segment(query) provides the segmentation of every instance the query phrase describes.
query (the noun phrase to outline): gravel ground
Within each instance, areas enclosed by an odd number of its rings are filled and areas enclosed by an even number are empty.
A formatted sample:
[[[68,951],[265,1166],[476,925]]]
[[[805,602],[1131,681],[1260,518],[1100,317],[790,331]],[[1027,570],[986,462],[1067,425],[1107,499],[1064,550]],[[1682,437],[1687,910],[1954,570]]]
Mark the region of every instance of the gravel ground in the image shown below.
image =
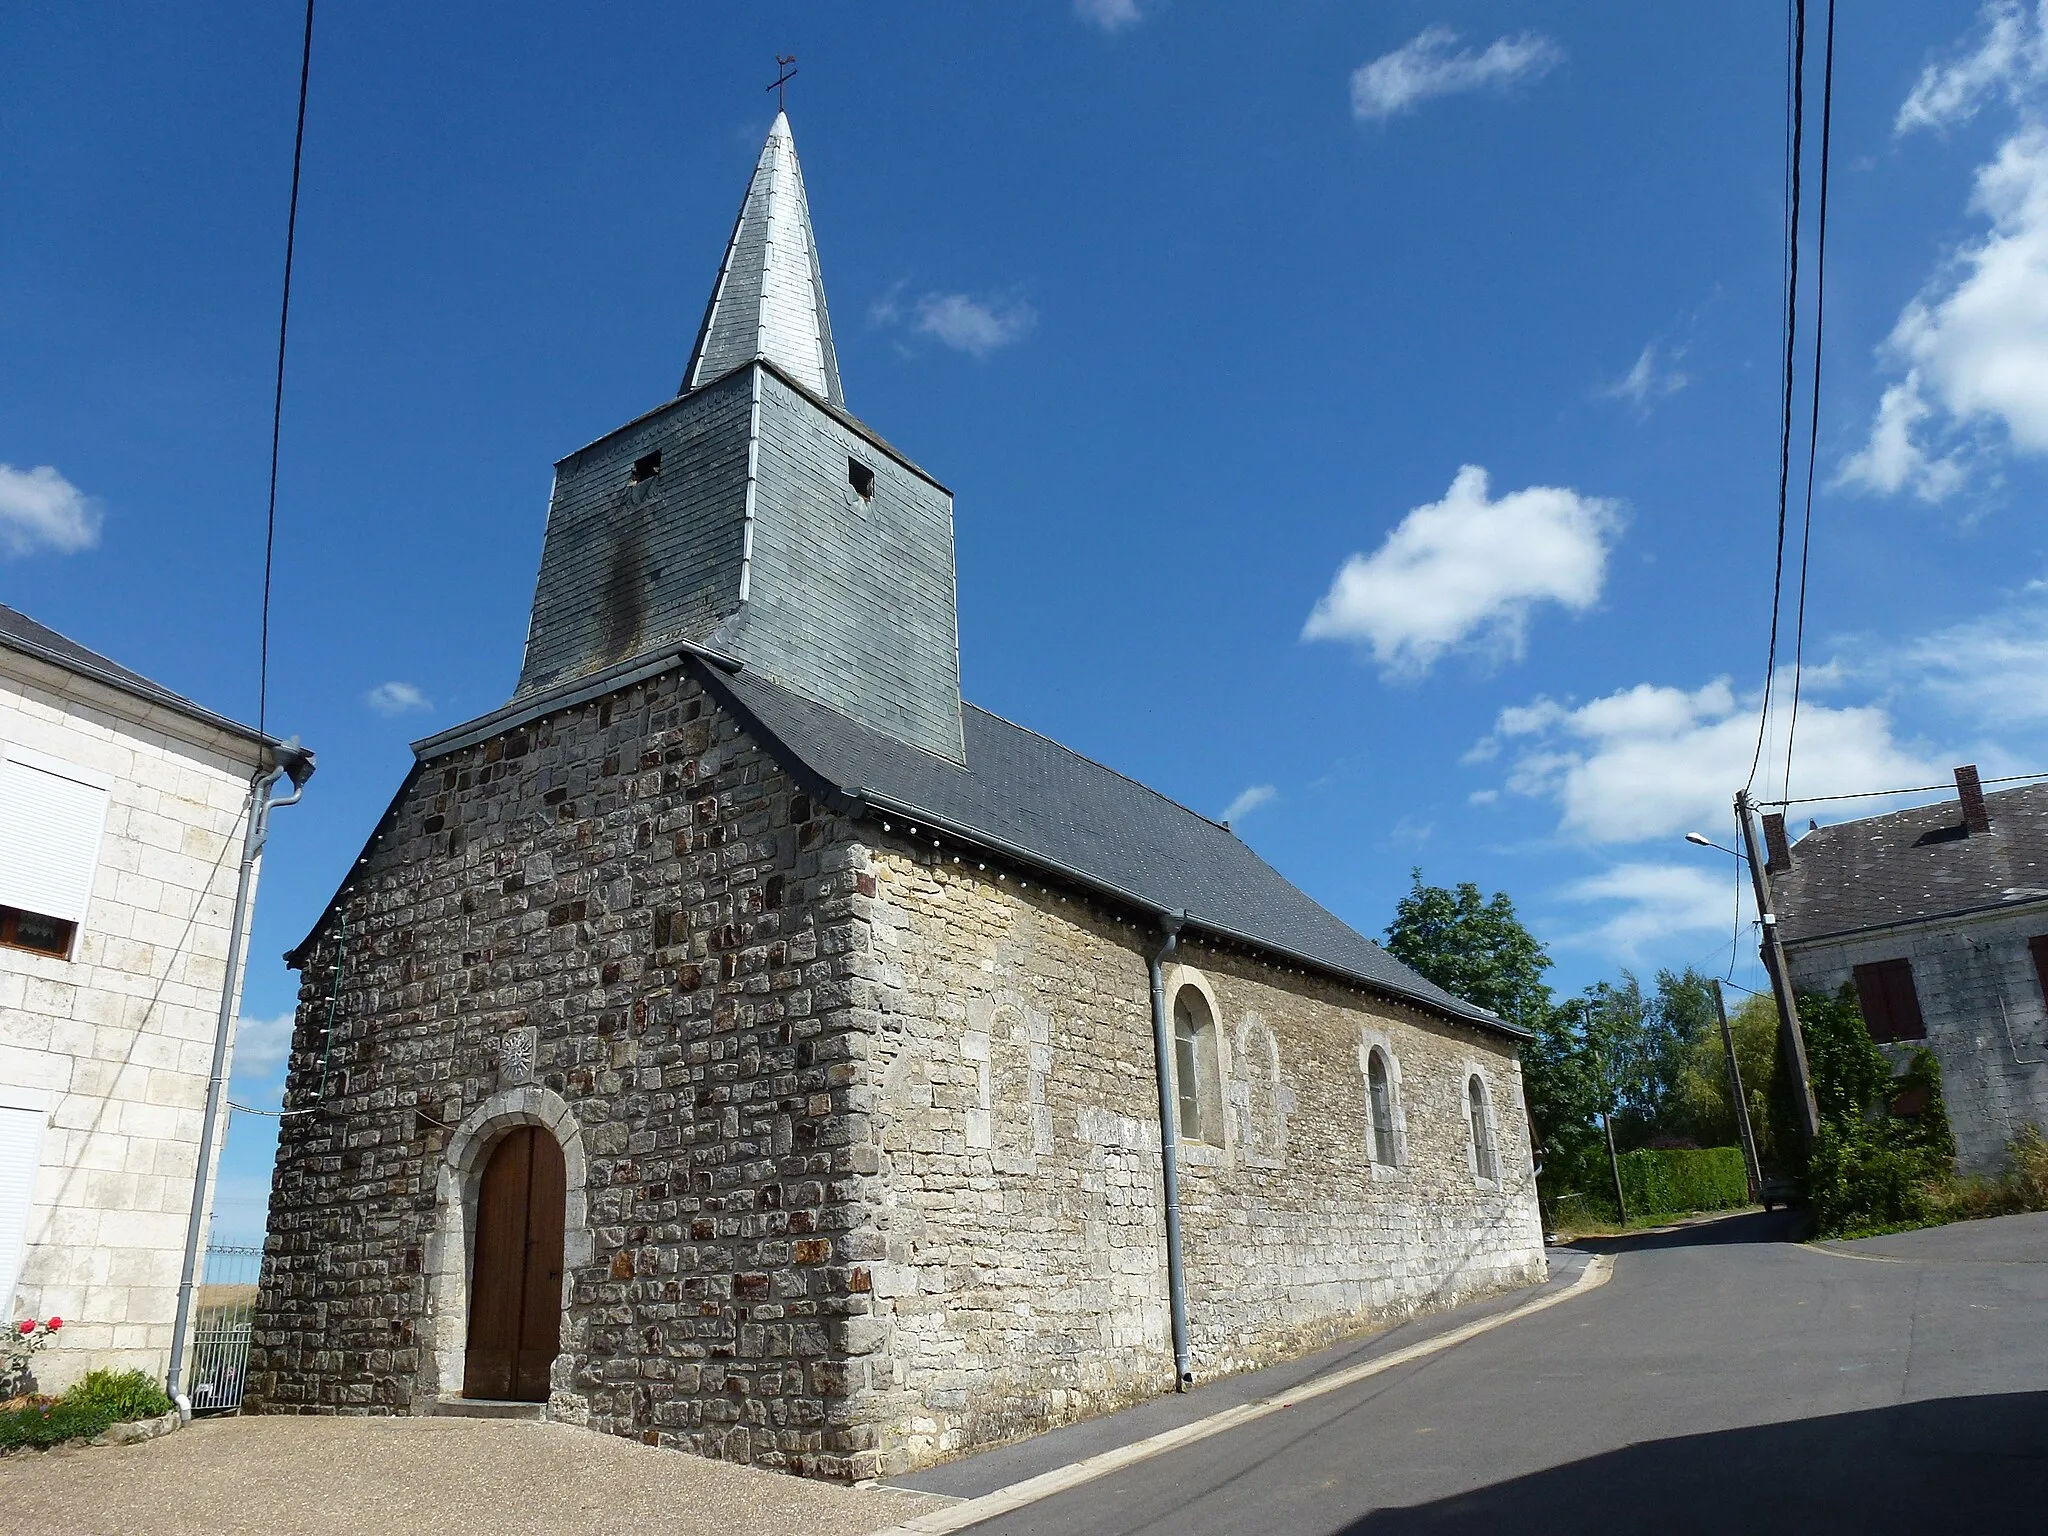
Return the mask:
[[[202,1420],[171,1436],[140,1445],[0,1457],[0,1527],[47,1536],[145,1529],[162,1536],[431,1532],[438,1536],[485,1536],[660,1532],[667,1536],[862,1536],[945,1501],[900,1493],[856,1490],[641,1446],[615,1437],[558,1425],[451,1418],[263,1417]]]

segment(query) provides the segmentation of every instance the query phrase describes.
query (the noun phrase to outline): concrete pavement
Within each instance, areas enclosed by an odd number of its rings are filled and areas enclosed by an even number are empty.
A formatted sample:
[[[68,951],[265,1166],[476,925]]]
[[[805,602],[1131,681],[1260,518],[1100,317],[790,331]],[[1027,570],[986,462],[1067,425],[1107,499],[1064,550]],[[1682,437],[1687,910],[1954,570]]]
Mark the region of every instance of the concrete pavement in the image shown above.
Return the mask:
[[[2048,1525],[2048,1216],[2014,1217],[1849,1244],[1808,1247],[1785,1242],[1785,1217],[1750,1215],[1653,1237],[1590,1244],[1617,1257],[1609,1284],[1449,1350],[973,1527],[977,1533],[1324,1533],[1656,1530],[1660,1532],[2035,1529]],[[936,1492],[978,1492],[983,1457],[905,1481]],[[1004,1450],[1004,1478],[1043,1470],[1030,1455],[1043,1441]],[[1085,1428],[1103,1444],[1119,1433],[1109,1419]]]

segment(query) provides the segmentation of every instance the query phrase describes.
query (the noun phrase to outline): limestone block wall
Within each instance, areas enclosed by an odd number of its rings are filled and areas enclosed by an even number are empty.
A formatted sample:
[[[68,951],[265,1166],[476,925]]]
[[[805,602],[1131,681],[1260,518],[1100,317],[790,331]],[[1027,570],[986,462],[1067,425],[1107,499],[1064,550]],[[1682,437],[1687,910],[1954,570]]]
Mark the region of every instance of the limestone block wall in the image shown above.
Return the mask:
[[[874,1161],[861,1081],[867,1047],[849,1001],[866,935],[850,834],[679,673],[577,707],[422,765],[308,954],[287,1092],[279,1151],[248,1406],[278,1412],[407,1413],[460,1390],[474,1191],[492,1136],[515,1123],[541,1123],[565,1145],[570,1182],[562,1331],[551,1407],[557,1416],[650,1442],[823,1476],[867,1475],[871,1434],[854,1420],[868,1281],[862,1214]]]
[[[1833,992],[1852,979],[1855,965],[1900,958],[1909,960],[1928,1038],[1889,1049],[1901,1059],[1911,1043],[1925,1043],[1943,1067],[1944,1091],[1962,1171],[1992,1173],[2003,1167],[2009,1141],[2028,1125],[2048,1131],[2048,1007],[2028,947],[2029,938],[2048,933],[2048,902],[1823,943],[1794,945],[1787,952],[1797,990]]]
[[[0,948],[0,1093],[9,1104],[45,1113],[21,1274],[14,1294],[0,1298],[0,1321],[61,1315],[66,1325],[35,1366],[45,1388],[59,1388],[93,1367],[166,1371],[228,941],[254,745],[9,651],[0,678],[0,743],[25,747],[108,777],[108,808],[91,902],[71,959]]]
[[[1147,962],[1158,935],[1016,874],[878,839],[870,849],[878,892],[870,929],[883,980],[876,1050],[884,1255],[871,1272],[891,1370],[869,1406],[894,1469],[1072,1420],[1171,1389],[1173,1375]],[[1545,1272],[1518,1064],[1507,1042],[1341,986],[1189,943],[1167,979],[1200,986],[1217,1020],[1221,1140],[1182,1146],[1183,1225],[1194,1363],[1203,1379],[1275,1360],[1375,1323],[1540,1278]],[[1364,1050],[1375,1041],[1395,1057],[1404,1129],[1399,1166],[1374,1169],[1367,1151]],[[1464,1081],[1481,1072],[1494,1106],[1500,1177],[1479,1179],[1470,1158]]]

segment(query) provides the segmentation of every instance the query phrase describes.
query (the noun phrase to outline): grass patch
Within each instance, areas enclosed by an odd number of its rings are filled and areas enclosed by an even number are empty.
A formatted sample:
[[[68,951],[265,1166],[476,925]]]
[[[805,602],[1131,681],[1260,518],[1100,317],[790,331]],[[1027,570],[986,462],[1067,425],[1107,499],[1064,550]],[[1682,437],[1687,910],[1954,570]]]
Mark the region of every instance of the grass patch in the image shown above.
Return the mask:
[[[116,1372],[96,1369],[56,1398],[28,1398],[0,1414],[0,1451],[22,1448],[45,1448],[71,1440],[95,1438],[116,1423],[160,1416],[171,1411],[172,1403],[159,1386],[139,1370]]]

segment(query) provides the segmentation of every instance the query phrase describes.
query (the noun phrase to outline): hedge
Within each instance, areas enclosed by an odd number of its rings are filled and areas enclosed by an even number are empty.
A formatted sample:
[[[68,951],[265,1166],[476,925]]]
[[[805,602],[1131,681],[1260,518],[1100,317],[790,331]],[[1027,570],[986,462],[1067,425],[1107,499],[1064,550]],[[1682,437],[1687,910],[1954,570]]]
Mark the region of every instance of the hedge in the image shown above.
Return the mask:
[[[1736,1208],[1748,1205],[1750,1197],[1744,1155],[1739,1147],[1699,1149],[1639,1150],[1626,1153],[1619,1158],[1622,1183],[1631,1217]]]

